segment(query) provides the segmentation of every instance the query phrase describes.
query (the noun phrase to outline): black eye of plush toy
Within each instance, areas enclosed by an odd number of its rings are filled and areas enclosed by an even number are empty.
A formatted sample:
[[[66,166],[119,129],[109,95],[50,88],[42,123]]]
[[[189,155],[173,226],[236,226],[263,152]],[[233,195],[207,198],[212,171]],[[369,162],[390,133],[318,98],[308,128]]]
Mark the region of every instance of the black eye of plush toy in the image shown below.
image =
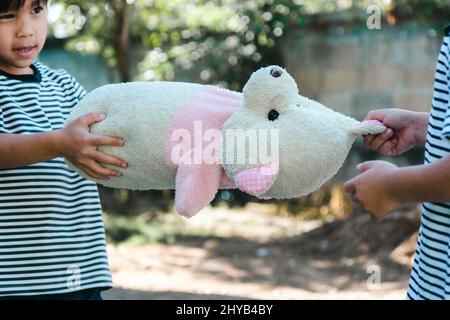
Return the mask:
[[[281,76],[282,75],[282,71],[281,70],[277,68],[273,68],[273,70],[272,68],[270,72],[271,76],[274,76],[272,77],[277,78]]]
[[[268,119],[271,121],[273,121],[277,119],[279,115],[279,113],[275,110],[271,110],[268,115]]]

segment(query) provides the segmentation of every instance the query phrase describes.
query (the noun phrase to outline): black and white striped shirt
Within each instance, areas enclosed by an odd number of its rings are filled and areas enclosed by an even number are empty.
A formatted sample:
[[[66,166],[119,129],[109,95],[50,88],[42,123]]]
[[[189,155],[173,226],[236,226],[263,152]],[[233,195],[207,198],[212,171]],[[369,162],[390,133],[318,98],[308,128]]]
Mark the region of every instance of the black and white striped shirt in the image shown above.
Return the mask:
[[[70,292],[90,288],[112,287],[112,282],[106,252],[104,228],[100,203],[96,184],[85,179],[67,167],[62,156],[51,160],[15,169],[0,169],[0,296],[48,294]],[[35,75],[16,76],[0,71],[0,134],[29,134],[46,132],[62,128],[70,111],[87,92],[65,70],[52,70],[36,61],[32,66]]]
[[[450,299],[450,203],[428,203],[422,204],[422,217],[415,257],[411,273],[407,295],[409,299]],[[437,60],[435,77],[434,90],[427,134],[427,140],[425,150],[425,163],[431,163],[450,154],[450,69],[450,25],[445,28],[445,33],[442,46]]]

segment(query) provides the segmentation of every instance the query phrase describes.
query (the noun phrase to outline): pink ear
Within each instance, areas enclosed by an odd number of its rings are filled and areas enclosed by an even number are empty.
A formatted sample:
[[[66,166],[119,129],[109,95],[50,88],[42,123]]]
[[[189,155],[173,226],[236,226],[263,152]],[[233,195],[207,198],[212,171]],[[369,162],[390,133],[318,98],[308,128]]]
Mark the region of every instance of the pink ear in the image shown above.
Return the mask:
[[[265,192],[271,188],[278,174],[279,170],[279,162],[274,162],[267,165],[255,168],[248,169],[238,173],[235,177],[235,181],[238,188],[245,192],[256,196]]]
[[[199,211],[209,204],[214,198],[218,190],[222,174],[223,169],[220,164],[179,164],[177,169],[176,178],[175,204],[177,212],[181,215],[189,218],[193,216]]]

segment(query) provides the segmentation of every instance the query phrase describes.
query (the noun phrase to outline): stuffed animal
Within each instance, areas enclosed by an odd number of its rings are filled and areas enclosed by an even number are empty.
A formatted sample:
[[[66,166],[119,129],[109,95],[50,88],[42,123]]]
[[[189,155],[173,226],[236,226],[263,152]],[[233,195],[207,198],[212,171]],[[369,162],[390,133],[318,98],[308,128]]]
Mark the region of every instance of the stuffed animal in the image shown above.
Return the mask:
[[[89,93],[69,115],[67,123],[90,112],[105,113],[106,119],[91,126],[90,130],[93,134],[123,137],[125,143],[124,147],[102,146],[99,150],[122,159],[130,165],[127,169],[109,166],[123,173],[123,177],[112,177],[108,180],[94,180],[70,163],[68,165],[85,177],[108,187],[132,189],[175,189],[175,205],[178,213],[189,218],[212,201],[219,189],[238,188],[261,199],[298,197],[309,194],[337,173],[356,138],[363,134],[378,134],[387,129],[379,122],[361,122],[332,110],[317,102],[300,95],[295,81],[282,67],[270,66],[254,72],[240,93],[213,86],[178,82],[136,82],[104,85]]]

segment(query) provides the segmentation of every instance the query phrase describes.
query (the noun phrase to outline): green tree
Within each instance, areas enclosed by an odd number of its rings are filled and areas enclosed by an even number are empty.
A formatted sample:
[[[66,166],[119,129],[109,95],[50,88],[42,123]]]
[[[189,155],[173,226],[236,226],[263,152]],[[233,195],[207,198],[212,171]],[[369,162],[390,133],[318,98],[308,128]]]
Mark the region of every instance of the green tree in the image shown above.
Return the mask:
[[[294,1],[255,0],[251,1],[225,0],[189,0],[98,0],[94,1],[68,0],[54,0],[52,6],[58,6],[61,12],[60,19],[54,19],[55,30],[61,24],[71,24],[60,37],[67,37],[67,48],[72,51],[91,54],[101,54],[111,68],[116,68],[120,81],[132,81],[131,73],[136,73],[139,80],[174,80],[177,69],[182,74],[184,70],[195,70],[199,81],[218,84],[238,90],[255,68],[271,63],[282,64],[280,49],[276,44],[283,38],[289,25],[302,22],[301,6]],[[142,61],[134,71],[130,65],[130,49],[143,47],[147,51]],[[73,10],[73,6],[79,8],[80,16],[67,19],[67,10]],[[82,19],[82,23],[76,23],[76,19]]]
[[[449,23],[450,17],[450,0],[393,0],[392,5],[391,14],[397,18],[400,22],[407,21],[414,21],[431,25],[437,28],[442,28],[445,24]]]

